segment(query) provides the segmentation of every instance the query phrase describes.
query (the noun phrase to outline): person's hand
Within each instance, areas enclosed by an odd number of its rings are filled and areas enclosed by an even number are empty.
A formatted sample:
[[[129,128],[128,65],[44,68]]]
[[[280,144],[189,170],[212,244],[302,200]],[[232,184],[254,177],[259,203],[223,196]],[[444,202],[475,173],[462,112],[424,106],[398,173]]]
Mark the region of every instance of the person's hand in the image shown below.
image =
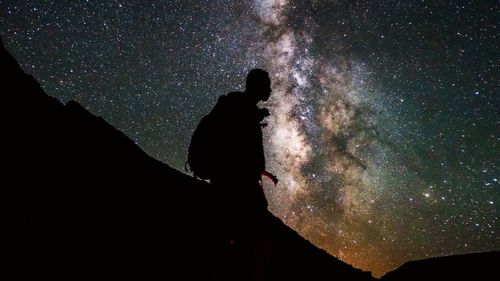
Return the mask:
[[[267,108],[263,108],[261,109],[260,109],[262,116],[266,117],[271,115],[270,114],[270,113],[268,109]]]
[[[278,178],[274,175],[266,171],[263,171],[260,175],[268,178],[269,178],[276,186],[278,182]]]
[[[258,113],[259,115],[259,122],[263,120],[265,117],[270,116],[270,113],[268,109],[266,108],[261,108]]]

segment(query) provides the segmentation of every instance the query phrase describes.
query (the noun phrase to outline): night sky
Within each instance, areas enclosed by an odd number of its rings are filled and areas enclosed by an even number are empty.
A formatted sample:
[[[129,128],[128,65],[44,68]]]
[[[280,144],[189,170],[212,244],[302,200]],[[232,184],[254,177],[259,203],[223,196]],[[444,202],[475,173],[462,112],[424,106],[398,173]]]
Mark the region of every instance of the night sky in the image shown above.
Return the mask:
[[[273,95],[265,105],[272,113],[265,131],[267,167],[281,179],[277,187],[267,183],[265,188],[271,211],[313,243],[356,267],[371,271],[378,276],[399,266],[402,262],[436,256],[500,249],[500,2],[491,0],[465,1],[352,1],[348,0],[312,1],[262,0],[242,1],[0,1],[0,32],[7,47],[28,73],[32,73],[47,93],[65,102],[74,99],[125,133],[150,155],[180,170],[184,167],[190,136],[197,123],[214,105],[219,95],[243,89],[245,75],[256,66],[271,72]]]

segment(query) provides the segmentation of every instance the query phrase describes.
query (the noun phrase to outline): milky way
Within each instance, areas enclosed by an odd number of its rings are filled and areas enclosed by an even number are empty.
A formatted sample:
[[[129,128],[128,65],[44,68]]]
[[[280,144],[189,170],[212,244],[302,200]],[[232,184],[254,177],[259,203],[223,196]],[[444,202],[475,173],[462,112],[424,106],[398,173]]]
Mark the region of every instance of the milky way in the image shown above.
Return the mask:
[[[268,70],[272,77],[272,98],[263,105],[272,111],[265,132],[267,168],[280,178],[277,187],[266,181],[265,190],[272,212],[316,245],[356,267],[372,271],[377,277],[406,261],[436,256],[500,249],[500,152],[499,34],[500,9],[497,1],[307,1],[265,0],[231,1],[159,1],[149,4],[118,1],[23,1],[1,1],[0,32],[6,45],[27,72],[33,74],[48,93],[64,101],[74,99],[124,132],[149,154],[181,170],[185,161],[190,135],[198,121],[211,109],[220,94],[242,89],[246,73],[256,66]]]
[[[322,236],[312,240],[342,258],[360,265],[367,261],[366,255],[380,259],[375,250],[377,241],[366,239],[366,232],[371,230],[370,237],[377,237],[380,231],[374,228],[370,230],[365,224],[379,224],[390,227],[385,220],[372,211],[375,204],[383,204],[377,196],[382,191],[376,178],[381,176],[387,164],[383,146],[377,138],[378,131],[376,117],[378,104],[365,95],[369,84],[362,64],[340,57],[324,57],[311,55],[308,50],[314,42],[311,34],[314,24],[311,19],[302,23],[304,27],[297,31],[291,28],[285,13],[290,7],[288,1],[257,1],[262,28],[263,55],[269,63],[268,69],[273,73],[274,88],[272,103],[274,118],[268,131],[268,156],[271,166],[283,183],[281,189],[268,189],[268,195],[275,203],[272,210],[293,227],[309,237]]]

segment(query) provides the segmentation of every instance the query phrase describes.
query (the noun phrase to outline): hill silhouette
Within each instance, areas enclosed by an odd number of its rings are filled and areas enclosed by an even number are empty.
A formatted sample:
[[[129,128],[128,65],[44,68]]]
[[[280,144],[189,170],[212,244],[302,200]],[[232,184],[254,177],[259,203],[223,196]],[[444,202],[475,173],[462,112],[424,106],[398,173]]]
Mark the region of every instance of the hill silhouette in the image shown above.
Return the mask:
[[[265,214],[249,235],[257,234],[263,242],[253,244],[227,240],[227,233],[232,231],[230,219],[238,216],[226,208],[224,194],[219,194],[206,183],[181,173],[147,155],[130,139],[100,118],[95,116],[73,101],[64,104],[45,93],[33,77],[24,73],[15,60],[5,49],[3,43],[0,50],[3,124],[3,178],[8,220],[4,230],[8,244],[5,254],[8,258],[6,266],[18,279],[47,277],[53,279],[98,278],[165,278],[175,280],[315,280],[322,279],[353,280],[373,280],[370,274],[354,268],[312,245],[270,213]]]
[[[370,273],[356,269],[312,245],[270,213],[264,215],[249,234],[258,236],[262,243],[240,245],[238,241],[227,241],[227,236],[233,224],[230,220],[238,216],[225,206],[227,198],[203,182],[181,173],[147,155],[134,142],[99,117],[94,116],[73,100],[64,104],[45,93],[33,77],[24,73],[15,60],[5,49],[2,42],[0,50],[3,125],[2,154],[3,167],[2,176],[7,219],[3,227],[6,244],[4,255],[7,259],[3,266],[19,279],[48,277],[52,279],[99,278],[165,278],[175,280],[375,280]],[[406,263],[398,269],[383,276],[381,280],[436,280],[487,280],[500,275],[490,263],[499,260],[500,251],[438,258]],[[255,261],[267,262],[268,266],[259,266]]]
[[[500,260],[500,251],[457,255],[433,258],[407,262],[397,269],[386,274],[380,279],[383,281],[392,281],[435,280],[498,280],[500,276],[500,271],[493,265]]]

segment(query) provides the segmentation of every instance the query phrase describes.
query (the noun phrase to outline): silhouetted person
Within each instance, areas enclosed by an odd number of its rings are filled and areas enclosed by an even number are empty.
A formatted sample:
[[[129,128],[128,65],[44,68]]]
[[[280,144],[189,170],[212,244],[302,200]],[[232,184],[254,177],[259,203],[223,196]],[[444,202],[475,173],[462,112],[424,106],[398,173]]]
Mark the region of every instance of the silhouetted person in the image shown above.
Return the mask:
[[[264,262],[269,255],[262,254],[260,248],[269,243],[263,237],[264,214],[268,206],[263,189],[260,183],[262,173],[265,172],[265,160],[263,144],[262,128],[266,125],[263,121],[271,113],[265,108],[260,108],[256,105],[261,101],[267,101],[271,94],[271,81],[268,73],[260,69],[253,69],[247,74],[245,92],[234,92],[221,96],[212,112],[218,116],[217,121],[219,125],[218,137],[222,148],[217,154],[211,181],[213,188],[218,190],[224,200],[226,215],[229,219],[228,225],[229,239],[235,255],[230,255],[227,262],[234,262],[231,266],[245,275],[236,277],[240,280],[254,280],[253,275],[268,271],[266,265],[259,265],[259,261]]]
[[[264,275],[268,270],[265,262],[270,256],[264,249],[270,249],[266,231],[266,226],[267,201],[262,187],[260,183],[262,174],[265,173],[265,159],[263,145],[262,129],[267,124],[263,121],[271,113],[265,108],[260,108],[256,105],[261,101],[267,101],[271,93],[271,81],[268,73],[260,69],[253,69],[247,74],[245,92],[232,92],[220,97],[211,112],[200,121],[192,137],[189,149],[188,164],[195,177],[210,180],[214,195],[213,208],[218,216],[225,219],[222,225],[216,226],[221,228],[225,234],[222,241],[228,252],[221,253],[222,265],[234,271],[227,280],[248,280],[242,277],[251,278],[252,274]]]
[[[209,179],[214,189],[214,193],[219,193],[226,210],[241,218],[246,215],[253,215],[267,210],[267,201],[260,183],[261,177],[265,170],[265,161],[263,145],[262,129],[266,124],[262,122],[271,113],[265,108],[260,108],[256,105],[261,101],[267,101],[271,93],[271,81],[268,73],[260,69],[252,69],[246,77],[246,87],[244,92],[234,92],[221,96],[210,113],[201,120],[193,134],[190,145],[187,163],[196,178]]]
[[[268,109],[256,106],[261,101],[267,101],[271,93],[271,81],[268,73],[260,69],[254,69],[247,75],[245,92],[233,92],[220,97],[212,112],[217,116],[218,139],[221,147],[214,160],[214,168],[211,182],[214,187],[220,189],[229,201],[228,206],[239,213],[256,212],[267,210],[267,201],[259,182],[262,174],[265,170],[265,161],[263,145],[262,128],[264,118],[270,115]]]
[[[270,115],[268,109],[256,106],[261,101],[267,101],[271,93],[271,81],[268,73],[260,69],[254,69],[247,75],[245,92],[234,92],[221,96],[213,109],[201,120],[193,134],[189,148],[187,164],[195,177],[211,181],[213,186],[224,191],[223,195],[239,203],[235,206],[242,206],[265,210],[268,205],[259,183],[262,173],[274,177],[265,171],[265,162],[261,128],[268,124],[260,122]]]

